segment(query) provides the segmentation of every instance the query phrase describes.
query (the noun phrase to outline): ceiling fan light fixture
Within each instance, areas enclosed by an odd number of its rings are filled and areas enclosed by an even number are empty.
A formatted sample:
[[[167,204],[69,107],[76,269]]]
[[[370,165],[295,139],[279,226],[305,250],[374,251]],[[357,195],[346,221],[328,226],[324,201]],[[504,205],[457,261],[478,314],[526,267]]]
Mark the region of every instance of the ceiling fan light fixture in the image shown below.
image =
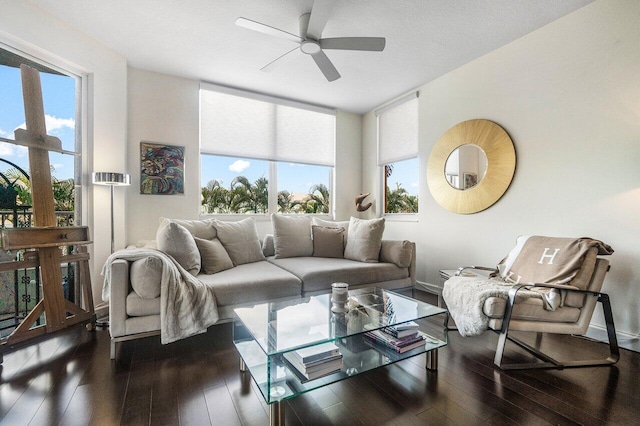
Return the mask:
[[[321,51],[321,48],[318,42],[311,40],[305,40],[305,41],[301,43],[300,48],[301,51],[306,54],[312,55]]]

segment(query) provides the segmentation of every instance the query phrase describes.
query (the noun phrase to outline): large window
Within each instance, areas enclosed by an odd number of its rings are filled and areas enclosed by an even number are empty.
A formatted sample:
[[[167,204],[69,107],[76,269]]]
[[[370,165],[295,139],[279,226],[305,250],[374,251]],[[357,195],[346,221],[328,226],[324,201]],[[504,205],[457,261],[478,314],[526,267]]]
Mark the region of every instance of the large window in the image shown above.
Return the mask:
[[[201,213],[206,214],[243,214],[294,213],[330,214],[332,177],[335,160],[335,111],[202,83],[200,92],[201,184]]]
[[[79,209],[82,171],[81,150],[82,146],[79,125],[79,114],[81,102],[81,89],[82,79],[79,77],[0,44],[0,103],[2,110],[0,117],[0,170],[4,176],[0,184],[4,189],[12,185],[17,193],[16,205],[30,208],[32,203],[27,148],[7,142],[14,139],[14,131],[18,128],[26,128],[19,65],[24,64],[40,70],[40,75],[47,133],[60,139],[64,151],[76,154],[49,153],[54,193],[55,206],[60,224],[80,224],[81,216]],[[5,210],[10,206],[2,206]]]
[[[418,183],[419,179],[418,162],[418,94],[417,92],[375,111],[378,121],[378,164],[380,168],[383,185],[383,214],[418,213]]]
[[[59,226],[80,225],[82,216],[80,207],[82,167],[81,154],[82,143],[81,132],[82,78],[47,62],[0,43],[0,228],[33,227],[33,202],[30,179],[31,171],[27,148],[10,142],[15,139],[14,131],[19,128],[26,128],[20,68],[21,63],[39,70],[41,84],[47,133],[60,139],[63,150],[71,154],[49,152],[54,200],[55,215]],[[17,270],[0,272],[0,338],[10,334],[41,299],[40,273],[38,268],[27,267]],[[74,263],[62,264],[63,291],[66,299],[73,301],[80,298],[79,276]],[[0,260],[13,260],[22,255],[22,251],[0,251]],[[45,320],[41,317],[36,324],[40,324]]]

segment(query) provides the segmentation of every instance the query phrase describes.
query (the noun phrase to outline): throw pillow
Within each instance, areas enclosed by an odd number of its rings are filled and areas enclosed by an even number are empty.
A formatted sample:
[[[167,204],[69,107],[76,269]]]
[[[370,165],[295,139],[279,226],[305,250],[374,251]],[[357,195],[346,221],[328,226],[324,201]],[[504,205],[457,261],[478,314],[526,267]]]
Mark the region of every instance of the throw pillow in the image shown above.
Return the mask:
[[[130,280],[132,288],[139,297],[147,299],[153,299],[160,296],[161,289],[162,267],[162,261],[155,257],[148,257],[132,262],[130,268]]]
[[[209,240],[193,237],[200,252],[201,258],[201,270],[208,275],[217,273],[234,267],[231,259],[220,241],[216,238]]]
[[[171,256],[186,270],[195,276],[199,273],[201,264],[201,257],[193,237],[191,233],[184,227],[173,221],[163,221],[157,231],[156,237],[158,249]]]
[[[254,218],[249,218],[234,222],[222,222],[213,218],[213,225],[216,229],[218,237],[235,266],[265,260],[261,247]]]
[[[160,220],[160,224],[167,221],[174,222],[182,226],[188,230],[193,236],[207,240],[210,240],[217,237],[215,228],[213,226],[213,219],[197,220],[192,220],[172,219],[161,217]]]
[[[336,228],[316,226],[312,226],[313,244],[313,256],[317,257],[338,258],[344,258],[344,248],[343,244],[344,236],[344,228]]]
[[[311,219],[307,216],[286,216],[275,214],[271,215],[274,232],[274,236],[275,258],[282,258],[311,256],[313,253],[313,245],[311,237]]]
[[[317,218],[313,216],[312,221],[312,225],[327,227],[338,227],[344,229],[344,245],[345,247],[348,239],[349,221],[330,221]]]
[[[380,253],[379,257],[381,262],[393,263],[402,268],[408,268],[411,262],[413,252],[411,243],[406,240],[402,241],[382,241]]]
[[[349,235],[345,249],[344,258],[369,263],[375,263],[379,261],[381,243],[385,225],[385,219],[381,218],[368,220],[364,220],[351,217],[349,224]]]

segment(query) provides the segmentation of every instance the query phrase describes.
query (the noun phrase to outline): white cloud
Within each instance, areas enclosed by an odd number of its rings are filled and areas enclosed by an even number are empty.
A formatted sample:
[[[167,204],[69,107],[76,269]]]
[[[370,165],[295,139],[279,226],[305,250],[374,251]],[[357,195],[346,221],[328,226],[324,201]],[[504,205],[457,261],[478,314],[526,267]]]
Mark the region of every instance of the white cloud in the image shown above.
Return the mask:
[[[0,128],[0,137],[8,138],[12,138],[13,136],[12,134]]]
[[[246,169],[250,166],[250,162],[243,160],[237,160],[229,166],[229,170],[233,172],[240,173]]]
[[[28,155],[28,150],[25,146],[15,145],[10,143],[0,142],[0,156],[11,156],[24,157]]]
[[[15,145],[3,142],[0,142],[0,156],[10,156],[14,154],[14,149]]]
[[[53,167],[54,171],[58,171],[63,168],[64,168],[64,164],[59,163],[55,163],[51,165]]]
[[[414,188],[418,188],[419,187],[419,183],[416,181],[414,182],[413,182],[409,185]]]
[[[45,123],[47,131],[50,134],[64,128],[67,128],[72,130],[75,129],[75,120],[72,118],[60,118],[46,114],[45,115]],[[19,128],[26,129],[26,123],[23,123],[16,127],[16,129]]]

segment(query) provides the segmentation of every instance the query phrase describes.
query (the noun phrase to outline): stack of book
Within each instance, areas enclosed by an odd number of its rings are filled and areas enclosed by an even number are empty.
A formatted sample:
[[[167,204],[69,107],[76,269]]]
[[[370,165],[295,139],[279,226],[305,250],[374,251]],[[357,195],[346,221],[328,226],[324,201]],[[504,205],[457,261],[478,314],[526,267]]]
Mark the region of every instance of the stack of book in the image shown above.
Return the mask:
[[[425,345],[425,335],[418,330],[418,324],[413,322],[406,323],[387,327],[377,330],[372,330],[365,332],[365,336],[371,341],[377,344],[381,344],[399,353],[402,353]]]
[[[299,375],[301,380],[312,380],[337,371],[341,370],[343,363],[343,357],[339,350],[338,346],[331,342],[288,352],[283,355],[285,359],[293,368],[294,372]]]

